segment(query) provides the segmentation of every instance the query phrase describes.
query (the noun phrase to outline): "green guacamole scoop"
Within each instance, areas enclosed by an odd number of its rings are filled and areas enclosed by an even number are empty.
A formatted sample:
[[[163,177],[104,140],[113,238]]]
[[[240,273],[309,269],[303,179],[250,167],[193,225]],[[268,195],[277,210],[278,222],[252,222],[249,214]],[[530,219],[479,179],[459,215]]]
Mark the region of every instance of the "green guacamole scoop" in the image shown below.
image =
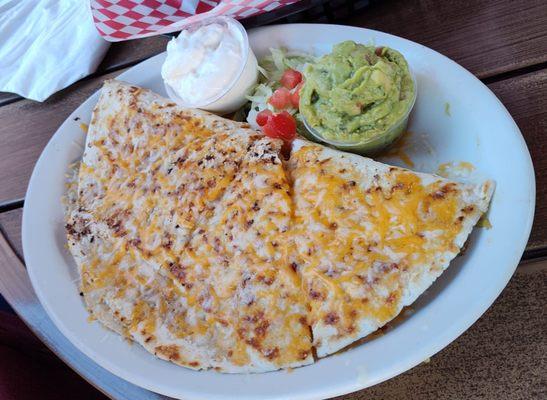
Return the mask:
[[[340,149],[367,155],[373,154],[388,146],[399,137],[406,128],[409,115],[416,98],[416,84],[405,59],[398,51],[385,47],[366,46],[350,41],[345,41],[334,46],[331,53],[324,56],[315,63],[307,65],[304,71],[304,84],[300,92],[299,109],[310,134],[310,139],[322,141]]]

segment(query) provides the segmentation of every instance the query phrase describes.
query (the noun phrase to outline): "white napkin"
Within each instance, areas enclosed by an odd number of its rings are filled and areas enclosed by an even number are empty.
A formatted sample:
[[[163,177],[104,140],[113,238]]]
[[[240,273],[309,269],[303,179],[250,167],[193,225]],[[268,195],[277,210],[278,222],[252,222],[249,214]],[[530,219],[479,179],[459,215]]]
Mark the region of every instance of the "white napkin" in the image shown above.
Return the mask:
[[[84,0],[0,0],[0,91],[16,93],[32,100],[43,101],[51,95],[93,72],[101,61],[109,45],[97,32],[92,21],[88,1]]]

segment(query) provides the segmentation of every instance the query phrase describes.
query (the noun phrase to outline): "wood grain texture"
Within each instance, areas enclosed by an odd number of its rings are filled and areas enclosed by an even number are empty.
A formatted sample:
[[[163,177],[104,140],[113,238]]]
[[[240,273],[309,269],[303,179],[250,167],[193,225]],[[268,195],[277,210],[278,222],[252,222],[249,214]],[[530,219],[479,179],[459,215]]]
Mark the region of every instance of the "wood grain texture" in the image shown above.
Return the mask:
[[[137,63],[152,56],[164,51],[167,43],[169,39],[163,36],[156,36],[154,37],[146,38],[139,40],[112,43],[104,58],[98,67],[96,71],[92,76],[99,76]],[[19,95],[12,93],[0,92],[0,106],[22,99]]]
[[[483,78],[541,63],[547,62],[547,7],[544,0],[521,0],[517,1],[505,0],[449,0],[445,1],[429,0],[412,1],[398,0],[381,0],[343,23],[379,30],[401,36],[432,48],[453,59],[479,77]]]
[[[536,211],[531,236],[526,250],[536,250],[542,248],[547,248],[547,126],[547,69],[544,70],[490,84],[489,86],[505,105],[515,120],[523,134],[530,151],[536,175]]]
[[[0,213],[0,234],[2,234],[20,260],[23,261],[23,253],[21,235],[22,217],[23,209],[19,208],[4,213]]]

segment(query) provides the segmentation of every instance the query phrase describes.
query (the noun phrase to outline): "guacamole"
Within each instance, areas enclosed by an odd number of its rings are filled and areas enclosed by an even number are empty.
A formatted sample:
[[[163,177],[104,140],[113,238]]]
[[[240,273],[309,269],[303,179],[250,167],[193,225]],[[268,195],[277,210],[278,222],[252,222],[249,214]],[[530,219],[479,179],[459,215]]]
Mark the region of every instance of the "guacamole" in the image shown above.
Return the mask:
[[[403,119],[414,102],[415,88],[406,60],[398,51],[385,47],[366,46],[350,41],[345,41],[334,46],[332,53],[324,56],[315,63],[307,66],[304,71],[305,82],[300,93],[299,109],[309,125],[317,131],[325,139],[344,143],[367,142],[389,131]]]

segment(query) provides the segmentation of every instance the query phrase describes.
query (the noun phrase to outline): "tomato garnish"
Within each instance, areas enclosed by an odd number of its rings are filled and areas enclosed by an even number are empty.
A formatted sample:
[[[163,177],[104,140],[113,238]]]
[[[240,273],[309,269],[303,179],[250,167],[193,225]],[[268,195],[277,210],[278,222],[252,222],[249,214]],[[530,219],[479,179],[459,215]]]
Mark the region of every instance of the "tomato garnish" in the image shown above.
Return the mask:
[[[301,89],[303,85],[303,84],[301,81],[295,88],[291,95],[291,103],[294,108],[298,109],[299,107],[300,94],[299,94]]]
[[[259,112],[256,117],[256,121],[259,126],[264,126],[267,122],[269,117],[273,114],[271,110],[267,109],[266,109]]]
[[[295,138],[296,134],[296,122],[293,116],[286,111],[283,111],[277,114],[272,114],[267,120],[266,124],[262,128],[265,135],[272,138],[277,138],[281,139],[285,141],[291,141]]]
[[[295,88],[302,80],[302,75],[300,72],[293,69],[289,69],[285,70],[280,80],[281,85],[289,90]]]
[[[273,107],[281,110],[291,106],[291,94],[287,88],[281,87],[274,91],[274,92],[268,101]]]

